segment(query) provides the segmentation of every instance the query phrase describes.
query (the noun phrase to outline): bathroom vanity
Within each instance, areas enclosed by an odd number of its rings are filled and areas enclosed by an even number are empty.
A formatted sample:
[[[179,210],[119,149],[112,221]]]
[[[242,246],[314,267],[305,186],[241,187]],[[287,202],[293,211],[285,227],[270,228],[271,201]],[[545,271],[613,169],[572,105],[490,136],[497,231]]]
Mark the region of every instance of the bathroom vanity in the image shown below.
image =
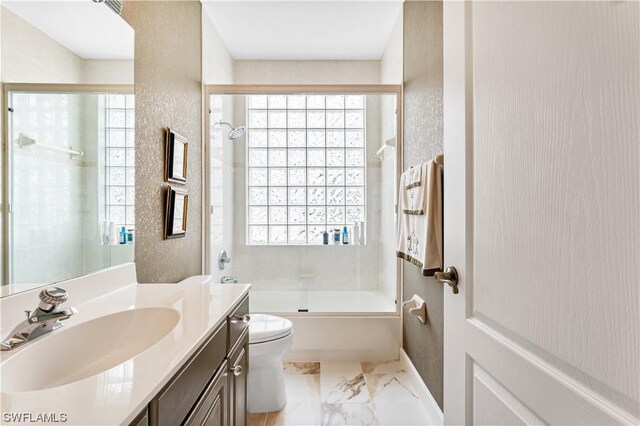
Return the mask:
[[[67,290],[68,299],[62,306],[75,308],[78,312],[64,322],[64,326],[12,350],[0,352],[0,383],[2,419],[19,413],[64,415],[67,424],[176,425],[246,425],[246,411],[248,360],[249,284],[213,284],[208,276],[195,276],[176,284],[137,284],[134,264],[126,264],[56,284]],[[0,323],[3,339],[24,317],[23,310],[37,307],[39,288],[0,299]]]
[[[156,395],[147,406],[131,424],[132,426],[163,425],[171,426],[181,424],[190,425],[246,425],[247,378],[249,341],[248,336],[249,304],[247,295],[238,305],[234,306],[233,311],[222,324],[215,329],[196,353],[170,381],[161,392]]]

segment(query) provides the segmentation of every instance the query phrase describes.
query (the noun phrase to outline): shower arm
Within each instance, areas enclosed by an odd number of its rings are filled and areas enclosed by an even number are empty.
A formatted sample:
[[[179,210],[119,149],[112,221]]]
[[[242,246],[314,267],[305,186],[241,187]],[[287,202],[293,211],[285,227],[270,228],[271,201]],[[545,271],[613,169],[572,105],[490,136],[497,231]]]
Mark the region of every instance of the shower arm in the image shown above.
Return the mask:
[[[230,123],[220,120],[214,124],[219,125],[217,126],[222,127],[222,125],[226,125],[227,126],[233,130],[234,128]]]

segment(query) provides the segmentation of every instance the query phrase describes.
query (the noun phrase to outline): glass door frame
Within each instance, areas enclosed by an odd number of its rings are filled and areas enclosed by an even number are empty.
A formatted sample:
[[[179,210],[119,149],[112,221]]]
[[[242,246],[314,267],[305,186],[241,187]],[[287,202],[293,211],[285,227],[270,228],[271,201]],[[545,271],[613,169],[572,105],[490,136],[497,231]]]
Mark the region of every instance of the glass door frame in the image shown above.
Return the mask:
[[[404,88],[403,84],[329,85],[299,85],[263,84],[259,85],[237,84],[224,84],[222,85],[204,85],[203,135],[202,176],[203,195],[202,212],[203,239],[202,256],[203,274],[211,274],[212,268],[217,266],[211,263],[210,234],[210,205],[211,201],[209,196],[210,184],[209,180],[210,166],[209,162],[210,148],[209,144],[211,136],[210,121],[211,107],[210,103],[211,95],[289,94],[333,94],[396,95],[396,188],[403,170],[404,163],[403,152],[403,102]],[[403,288],[403,270],[402,259],[396,258],[396,311],[392,316],[401,316],[402,312]],[[357,317],[368,313],[355,313]],[[380,316],[388,316],[380,313],[371,313]],[[335,316],[336,314],[331,313],[324,315]],[[323,315],[322,313],[318,313],[314,315]],[[341,312],[341,316],[346,314]]]
[[[1,197],[3,208],[0,214],[2,218],[2,227],[0,231],[0,242],[2,249],[0,261],[2,265],[2,284],[10,284],[12,265],[10,258],[12,243],[12,197],[11,190],[13,182],[11,170],[11,161],[13,149],[10,139],[10,118],[11,106],[9,102],[11,93],[58,94],[83,93],[102,94],[115,93],[134,94],[134,85],[86,84],[59,84],[25,83],[2,83],[2,104],[3,110],[0,116],[2,120],[1,125],[2,129],[0,149],[0,171],[3,182]]]

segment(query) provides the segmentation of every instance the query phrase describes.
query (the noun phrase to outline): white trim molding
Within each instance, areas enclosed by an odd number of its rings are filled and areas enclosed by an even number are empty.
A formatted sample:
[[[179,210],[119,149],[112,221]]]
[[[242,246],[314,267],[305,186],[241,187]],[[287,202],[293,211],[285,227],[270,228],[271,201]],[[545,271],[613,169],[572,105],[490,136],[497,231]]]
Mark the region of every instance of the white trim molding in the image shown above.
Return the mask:
[[[434,426],[442,426],[444,423],[444,415],[442,411],[424,382],[413,364],[402,347],[400,350],[400,361],[403,368],[408,374],[415,389],[423,405],[432,421]]]

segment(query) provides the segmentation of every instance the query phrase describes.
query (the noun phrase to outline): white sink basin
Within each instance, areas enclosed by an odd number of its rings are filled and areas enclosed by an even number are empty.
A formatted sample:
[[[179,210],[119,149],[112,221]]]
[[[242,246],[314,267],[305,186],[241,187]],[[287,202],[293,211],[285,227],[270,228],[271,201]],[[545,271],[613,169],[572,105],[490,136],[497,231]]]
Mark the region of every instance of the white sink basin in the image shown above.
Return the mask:
[[[180,318],[178,311],[168,308],[140,308],[111,314],[68,328],[64,327],[53,332],[46,338],[26,343],[23,350],[0,365],[1,391],[6,393],[34,391],[56,387],[78,381],[95,375],[124,363],[150,347],[167,335],[175,326]]]

